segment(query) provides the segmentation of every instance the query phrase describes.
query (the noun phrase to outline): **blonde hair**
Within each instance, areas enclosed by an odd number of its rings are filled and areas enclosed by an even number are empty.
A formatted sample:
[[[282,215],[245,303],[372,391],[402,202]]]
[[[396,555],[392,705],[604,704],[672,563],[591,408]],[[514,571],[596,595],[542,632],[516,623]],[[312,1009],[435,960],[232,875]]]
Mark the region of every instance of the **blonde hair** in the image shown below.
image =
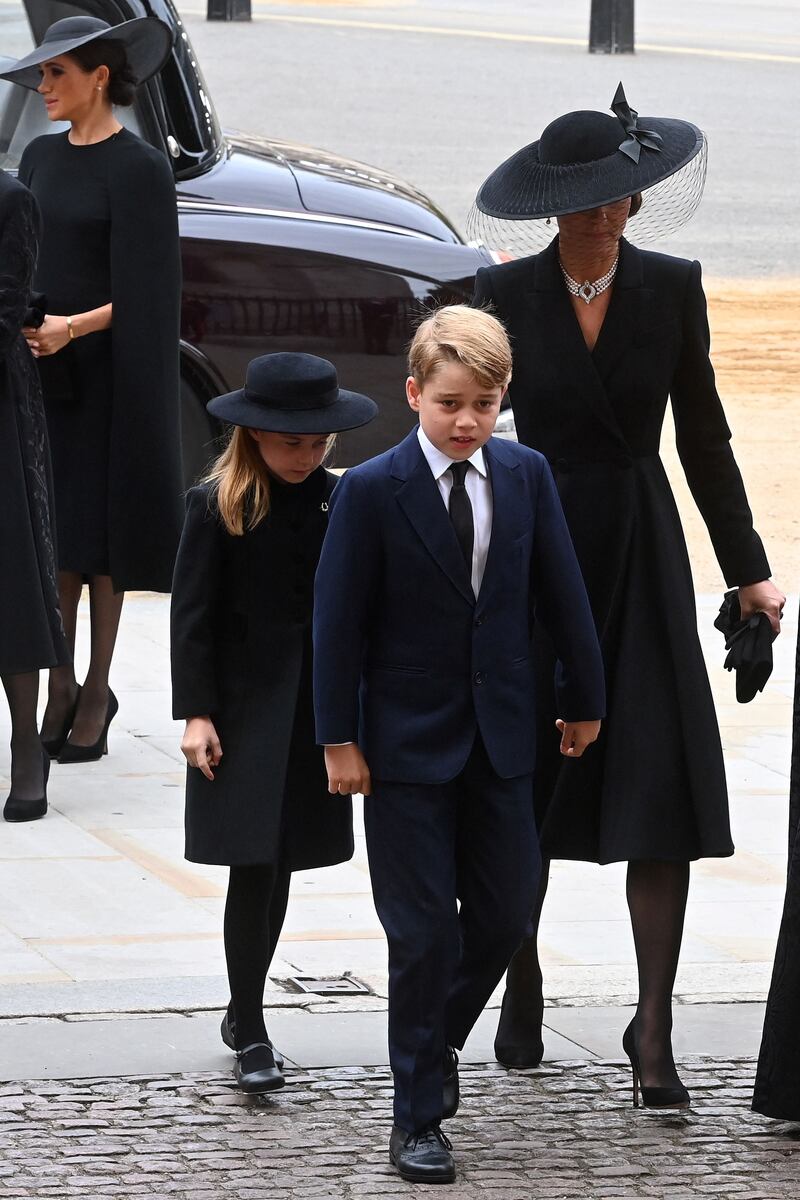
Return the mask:
[[[419,324],[408,351],[408,369],[419,387],[445,362],[461,362],[483,387],[505,387],[511,378],[512,356],[509,338],[501,322],[485,310],[464,305],[450,305],[435,310]]]
[[[228,533],[234,536],[240,536],[256,527],[268,514],[270,505],[270,491],[269,474],[256,442],[245,427],[234,426],[226,447],[212,465],[202,482],[211,484],[219,515]]]

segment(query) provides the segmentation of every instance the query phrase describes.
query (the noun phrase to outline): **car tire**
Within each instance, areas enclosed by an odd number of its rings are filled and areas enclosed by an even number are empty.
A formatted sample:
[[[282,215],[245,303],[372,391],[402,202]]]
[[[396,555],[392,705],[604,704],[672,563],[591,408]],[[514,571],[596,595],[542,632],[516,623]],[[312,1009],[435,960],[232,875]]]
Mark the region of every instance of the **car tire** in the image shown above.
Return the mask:
[[[186,377],[181,375],[181,437],[184,484],[186,489],[194,485],[203,475],[211,462],[219,452],[221,427],[207,412],[204,399]]]

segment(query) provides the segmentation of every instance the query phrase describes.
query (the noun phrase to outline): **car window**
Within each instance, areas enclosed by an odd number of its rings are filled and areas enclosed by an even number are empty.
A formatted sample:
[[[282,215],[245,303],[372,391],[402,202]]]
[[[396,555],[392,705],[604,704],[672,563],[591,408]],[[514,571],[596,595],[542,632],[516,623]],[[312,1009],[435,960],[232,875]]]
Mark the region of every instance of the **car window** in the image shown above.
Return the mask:
[[[3,55],[14,58],[22,57],[36,45],[49,25],[65,16],[91,15],[109,19],[109,0],[84,0],[80,3],[66,3],[61,0],[0,0],[0,45]],[[0,79],[0,168],[15,170],[27,144],[40,134],[53,133],[68,128],[64,122],[49,122],[41,96],[30,90]],[[141,120],[134,106],[117,110],[118,119],[135,133],[141,134]],[[113,14],[111,20],[118,20],[120,16]]]

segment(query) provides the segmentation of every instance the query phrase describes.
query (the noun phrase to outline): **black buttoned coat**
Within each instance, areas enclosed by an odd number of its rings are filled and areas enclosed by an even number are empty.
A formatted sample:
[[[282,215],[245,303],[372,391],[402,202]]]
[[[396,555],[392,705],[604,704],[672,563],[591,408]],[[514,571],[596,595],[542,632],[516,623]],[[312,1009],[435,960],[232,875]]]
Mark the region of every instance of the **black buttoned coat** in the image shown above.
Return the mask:
[[[314,577],[327,525],[328,499],[338,479],[321,468],[300,485],[272,484],[270,513],[258,526],[238,537],[227,533],[215,509],[213,495],[205,485],[188,492],[186,519],[175,568],[171,613],[173,715],[178,719],[210,714],[220,737],[223,756],[212,783],[196,768],[186,769],[186,858],[196,862],[230,865],[283,862],[293,870],[329,865],[349,859],[353,852],[351,799],[328,794],[323,752],[315,743],[312,697],[311,628]]]
[[[474,303],[490,305],[511,335],[514,357],[511,397],[519,440],[545,453],[551,464],[592,605],[603,651],[607,686],[607,717],[600,740],[579,761],[564,760],[545,733],[557,716],[552,690],[545,687],[539,695],[540,752],[536,780],[537,814],[545,855],[602,862],[648,858],[683,860],[732,854],[725,778],[718,727],[697,631],[693,583],[680,519],[658,450],[667,403],[671,399],[680,458],[728,585],[743,585],[770,577],[769,565],[753,523],[709,359],[709,332],[699,263],[639,250],[623,240],[613,294],[595,349],[589,352],[560,274],[556,240],[540,255],[478,271]],[[536,633],[537,654],[547,661],[553,654],[542,633]]]

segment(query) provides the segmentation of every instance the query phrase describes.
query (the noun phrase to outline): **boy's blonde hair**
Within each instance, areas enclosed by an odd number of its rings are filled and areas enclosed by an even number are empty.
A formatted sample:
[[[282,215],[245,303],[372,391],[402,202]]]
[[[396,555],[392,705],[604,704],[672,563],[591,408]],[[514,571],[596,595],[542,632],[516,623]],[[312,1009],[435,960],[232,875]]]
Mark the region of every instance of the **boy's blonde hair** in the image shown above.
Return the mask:
[[[464,305],[450,305],[435,310],[420,323],[409,348],[408,357],[408,369],[420,389],[434,372],[446,362],[461,362],[483,387],[505,387],[511,378],[512,356],[509,338],[501,322],[485,310]]]

